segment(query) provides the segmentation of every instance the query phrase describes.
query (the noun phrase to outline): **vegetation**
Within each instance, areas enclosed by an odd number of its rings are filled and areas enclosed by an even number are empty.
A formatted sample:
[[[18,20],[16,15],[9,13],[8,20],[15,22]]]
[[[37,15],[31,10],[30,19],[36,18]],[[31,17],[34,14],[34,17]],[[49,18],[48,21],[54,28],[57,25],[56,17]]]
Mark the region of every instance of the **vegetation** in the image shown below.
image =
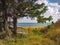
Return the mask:
[[[9,29],[13,30],[12,32],[15,37],[17,33],[16,29],[17,31],[17,18],[28,17],[30,17],[32,19],[36,17],[38,22],[42,22],[42,23],[47,21],[45,20],[49,20],[50,21],[52,19],[51,16],[48,18],[43,18],[45,17],[40,15],[44,14],[47,10],[47,5],[46,7],[44,3],[41,4],[35,3],[37,0],[27,0],[29,1],[25,0],[16,0],[18,1],[14,0],[0,0],[0,8],[1,6],[0,11],[0,18],[1,16],[0,20],[0,22],[1,20],[0,25],[0,28],[1,32],[3,27],[4,29],[7,33],[8,37],[10,35],[9,30]],[[9,26],[12,24],[9,24],[10,23],[12,22],[10,20],[13,19],[13,25],[12,26],[14,27]],[[9,19],[9,23],[8,22],[8,17]],[[43,10],[38,10],[41,9]],[[2,25],[3,23],[3,26],[1,26]],[[11,28],[9,28],[9,27],[10,27]]]
[[[32,27],[27,28],[25,27],[25,28],[22,28],[22,32],[25,32],[24,34],[23,33],[19,33],[17,34],[17,37],[16,38],[15,37],[9,38],[9,37],[7,37],[5,39],[0,40],[0,45],[15,45],[16,44],[16,45],[20,45],[21,44],[21,45],[60,45],[60,28],[58,28],[59,25],[57,25],[57,22],[49,26],[46,27],[43,27],[43,28],[37,28],[37,27],[33,28]],[[21,30],[20,30],[21,28],[18,28],[18,30],[17,30],[18,33],[20,31],[21,32]],[[57,28],[54,26],[57,25]],[[58,22],[60,22],[59,20]],[[25,34],[26,33],[26,34]]]
[[[26,17],[30,17],[32,19],[36,17],[38,22],[40,23],[41,22],[42,23],[47,21],[45,20],[49,20],[50,21],[52,19],[51,16],[48,18],[43,18],[45,17],[40,15],[43,15],[47,10],[47,5],[46,7],[44,3],[40,4],[34,3],[38,0],[17,0],[17,2],[14,0],[0,0],[0,45],[60,45],[60,20],[59,20],[55,23],[52,22],[52,25],[48,25],[47,27],[39,28],[41,27],[37,28],[38,27],[34,28],[30,27],[32,28],[28,27],[30,28],[17,28],[17,19],[19,18]],[[10,27],[10,25],[11,21],[9,20],[8,22],[8,18],[12,18],[13,20],[13,27]],[[41,11],[37,10],[39,9],[43,9]],[[13,36],[12,34],[13,32]]]

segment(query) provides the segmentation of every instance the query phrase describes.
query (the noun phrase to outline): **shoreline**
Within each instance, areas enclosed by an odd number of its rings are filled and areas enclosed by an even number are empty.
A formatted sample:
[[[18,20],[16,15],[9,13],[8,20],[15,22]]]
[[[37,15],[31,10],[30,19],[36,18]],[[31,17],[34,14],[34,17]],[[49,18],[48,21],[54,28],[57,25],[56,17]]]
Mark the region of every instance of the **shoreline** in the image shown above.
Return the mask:
[[[24,26],[22,27],[16,27],[19,28],[43,28],[47,26]]]

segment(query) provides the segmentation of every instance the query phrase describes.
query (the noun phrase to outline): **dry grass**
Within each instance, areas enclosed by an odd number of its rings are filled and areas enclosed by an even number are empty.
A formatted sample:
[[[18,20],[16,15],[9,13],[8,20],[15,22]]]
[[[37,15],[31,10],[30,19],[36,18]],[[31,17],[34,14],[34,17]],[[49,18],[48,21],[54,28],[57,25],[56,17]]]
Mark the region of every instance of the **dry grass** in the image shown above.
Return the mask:
[[[10,37],[6,37],[5,39],[2,40],[2,39],[0,39],[0,45],[60,45],[60,21],[56,22],[56,23],[50,26],[41,28],[41,27],[23,27],[23,28],[20,28],[19,27],[17,28],[17,32],[25,32],[25,33],[19,33],[19,34],[18,33],[16,38],[10,38]],[[4,33],[4,32],[3,32]],[[26,33],[26,34],[25,34]]]
[[[38,27],[24,27],[22,28],[17,28],[17,32],[25,32],[29,34],[32,34],[32,30],[38,30],[38,31],[42,28]]]

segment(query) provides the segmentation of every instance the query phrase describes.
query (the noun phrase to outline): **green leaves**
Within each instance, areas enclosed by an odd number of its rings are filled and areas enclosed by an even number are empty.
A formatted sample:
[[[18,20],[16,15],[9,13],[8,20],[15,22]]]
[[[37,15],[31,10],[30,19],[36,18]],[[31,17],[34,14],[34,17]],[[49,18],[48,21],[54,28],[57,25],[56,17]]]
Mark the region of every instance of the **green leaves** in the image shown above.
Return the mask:
[[[31,10],[30,14],[29,12],[30,15],[28,16],[33,17],[37,17],[38,14],[39,16],[40,12],[41,11],[35,10]]]
[[[47,20],[51,21],[52,19],[52,17],[50,16],[47,18],[42,17],[44,16],[39,16],[38,15],[37,19],[38,23],[42,22],[41,23],[46,22],[46,20]]]
[[[37,20],[39,24],[41,21],[41,23],[46,22],[46,19],[42,16],[38,16]]]
[[[7,4],[7,8],[5,5],[6,9],[7,11],[8,9],[8,14],[10,9],[11,11],[11,7],[13,11],[12,16],[17,18],[21,17],[25,17],[23,16],[27,13],[29,17],[34,18],[34,17],[38,18],[37,21],[40,22],[46,22],[46,20],[49,20],[50,22],[51,18],[52,17],[46,18],[45,18],[39,15],[43,14],[42,15],[48,10],[47,7],[47,5],[46,7],[44,3],[38,4],[34,2],[38,0],[33,1],[35,0],[27,0],[29,1],[22,0],[18,0],[17,4],[15,1],[16,0],[6,0],[5,3]],[[17,15],[20,14],[19,16]]]
[[[43,14],[48,10],[46,5],[45,7],[44,5],[44,7],[41,11],[40,10],[41,14]]]
[[[52,16],[49,16],[48,20],[50,20],[48,21],[52,20]]]
[[[41,4],[35,4],[34,7],[36,9],[40,9],[44,7],[46,5],[43,3]]]

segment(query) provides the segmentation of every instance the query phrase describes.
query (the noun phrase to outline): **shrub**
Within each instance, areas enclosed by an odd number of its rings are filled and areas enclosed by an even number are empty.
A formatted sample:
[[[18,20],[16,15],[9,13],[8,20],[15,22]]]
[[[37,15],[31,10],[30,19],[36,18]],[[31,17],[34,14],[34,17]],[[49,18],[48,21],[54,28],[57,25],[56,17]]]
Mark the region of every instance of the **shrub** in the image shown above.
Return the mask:
[[[48,30],[47,30],[46,26],[45,28],[42,28],[39,32],[42,34],[46,34]]]
[[[55,41],[60,44],[60,29],[56,29],[58,30],[52,30],[48,32],[47,33],[45,37]]]
[[[6,36],[6,35],[5,31],[1,32],[0,33],[0,39],[4,39]]]
[[[25,38],[27,35],[27,33],[23,32],[19,32],[18,34],[17,32],[17,37],[20,38]]]
[[[39,31],[34,29],[33,31],[32,29],[33,34],[39,34]]]
[[[51,25],[49,25],[45,28],[50,29],[51,27]]]

